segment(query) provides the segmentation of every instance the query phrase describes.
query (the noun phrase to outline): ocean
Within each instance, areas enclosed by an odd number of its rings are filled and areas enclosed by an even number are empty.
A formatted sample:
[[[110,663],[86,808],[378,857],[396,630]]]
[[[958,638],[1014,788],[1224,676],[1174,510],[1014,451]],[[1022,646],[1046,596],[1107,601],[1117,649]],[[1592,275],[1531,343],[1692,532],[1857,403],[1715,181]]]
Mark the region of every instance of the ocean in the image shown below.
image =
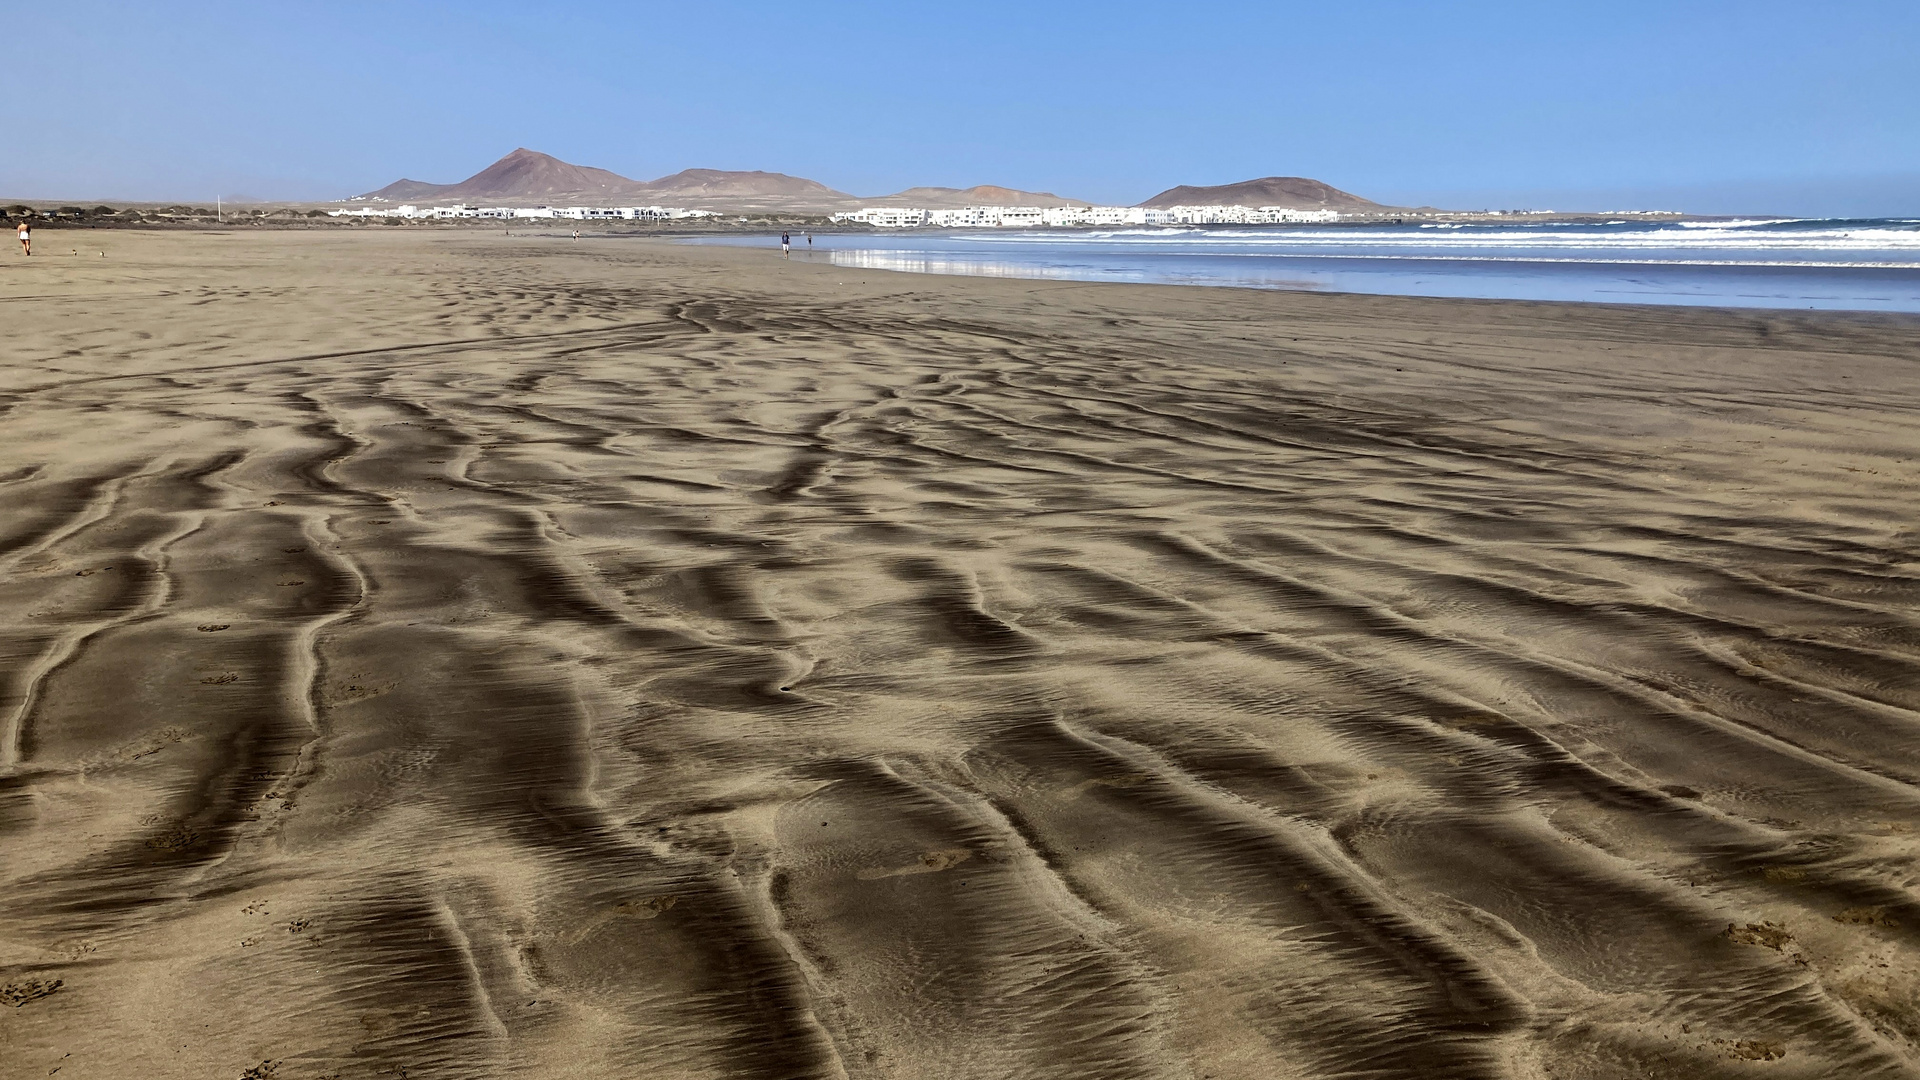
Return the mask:
[[[815,235],[812,251],[801,238],[795,256],[853,269],[1082,281],[1127,282],[1428,296],[1782,308],[1920,312],[1920,219],[1815,220],[1789,219],[1648,222],[1643,219],[1590,224],[1536,223],[1309,226],[1137,227],[1102,229],[988,230],[914,230],[895,233]],[[713,237],[696,242],[778,246],[777,237]]]

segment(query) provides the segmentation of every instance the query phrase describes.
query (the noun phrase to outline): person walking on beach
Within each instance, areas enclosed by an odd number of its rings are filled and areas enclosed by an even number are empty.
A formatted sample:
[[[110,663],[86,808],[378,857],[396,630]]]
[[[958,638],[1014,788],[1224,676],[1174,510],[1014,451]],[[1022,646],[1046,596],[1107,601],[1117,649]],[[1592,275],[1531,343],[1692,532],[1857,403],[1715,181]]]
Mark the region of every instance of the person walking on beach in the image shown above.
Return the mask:
[[[781,239],[783,258],[790,258],[790,233],[783,232]]]
[[[25,255],[31,256],[31,232],[29,222],[22,220],[17,227],[17,234]]]

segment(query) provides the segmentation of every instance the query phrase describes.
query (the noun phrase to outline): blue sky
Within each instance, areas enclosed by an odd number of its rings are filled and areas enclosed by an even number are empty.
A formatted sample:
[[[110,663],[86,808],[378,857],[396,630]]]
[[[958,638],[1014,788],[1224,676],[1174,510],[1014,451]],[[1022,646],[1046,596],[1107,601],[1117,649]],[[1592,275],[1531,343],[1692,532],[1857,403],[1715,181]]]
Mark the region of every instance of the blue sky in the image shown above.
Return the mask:
[[[1386,202],[1602,209],[1665,204],[1705,212],[1920,214],[1920,0],[1838,2],[1292,3],[805,3],[715,0],[704,3],[144,2],[69,1],[10,11],[0,89],[11,108],[0,195],[24,197],[210,199],[215,193],[328,199],[371,189],[399,177],[454,182],[519,145],[646,180],[687,167],[782,170],[862,195],[920,185],[1000,184],[1130,204],[1176,183],[1219,183],[1272,174],[1311,176]]]

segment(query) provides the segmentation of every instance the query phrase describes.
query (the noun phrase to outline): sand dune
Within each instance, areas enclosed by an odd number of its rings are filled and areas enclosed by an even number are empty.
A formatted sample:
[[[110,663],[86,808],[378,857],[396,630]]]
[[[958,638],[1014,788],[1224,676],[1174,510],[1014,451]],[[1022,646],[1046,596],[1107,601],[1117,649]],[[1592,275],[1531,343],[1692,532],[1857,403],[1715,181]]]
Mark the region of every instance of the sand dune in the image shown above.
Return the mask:
[[[0,1036],[9,1075],[77,1077],[856,1077],[1907,1077],[1920,1075],[1920,537],[1920,322],[1883,318],[1434,301],[881,275],[747,251],[469,234],[113,235],[106,256],[5,260],[0,275],[8,347],[0,396]]]

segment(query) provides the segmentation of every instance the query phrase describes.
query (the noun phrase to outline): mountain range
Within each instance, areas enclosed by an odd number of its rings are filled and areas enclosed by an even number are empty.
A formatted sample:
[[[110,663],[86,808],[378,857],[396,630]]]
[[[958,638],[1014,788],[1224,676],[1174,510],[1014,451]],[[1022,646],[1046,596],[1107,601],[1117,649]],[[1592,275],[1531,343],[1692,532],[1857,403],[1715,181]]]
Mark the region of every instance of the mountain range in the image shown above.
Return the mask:
[[[526,148],[519,148],[467,179],[450,185],[402,179],[358,198],[396,202],[437,201],[558,204],[567,203],[622,203],[669,204],[697,209],[777,211],[815,213],[854,207],[859,200],[813,181],[777,173],[691,169],[652,181],[636,181],[602,169],[575,165]]]
[[[650,204],[733,212],[746,211],[819,214],[870,206],[907,206],[942,209],[976,205],[1088,206],[1087,201],[985,184],[969,188],[915,187],[888,196],[858,197],[810,180],[773,172],[690,169],[651,181],[636,181],[604,169],[576,165],[521,147],[467,179],[450,185],[403,179],[356,198],[394,202],[484,202],[500,204]],[[1384,207],[1316,180],[1296,177],[1269,177],[1232,184],[1209,187],[1183,186],[1171,188],[1138,205],[1149,207],[1181,205],[1278,205],[1304,209],[1370,210]]]

